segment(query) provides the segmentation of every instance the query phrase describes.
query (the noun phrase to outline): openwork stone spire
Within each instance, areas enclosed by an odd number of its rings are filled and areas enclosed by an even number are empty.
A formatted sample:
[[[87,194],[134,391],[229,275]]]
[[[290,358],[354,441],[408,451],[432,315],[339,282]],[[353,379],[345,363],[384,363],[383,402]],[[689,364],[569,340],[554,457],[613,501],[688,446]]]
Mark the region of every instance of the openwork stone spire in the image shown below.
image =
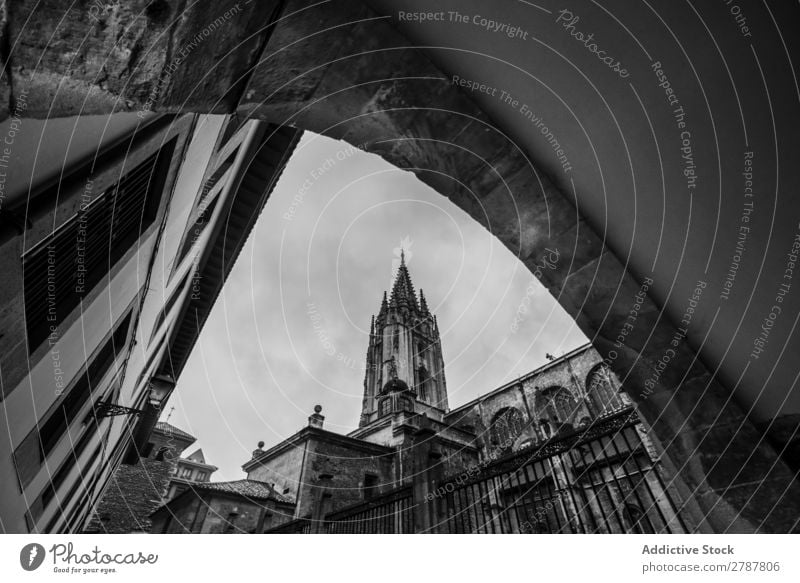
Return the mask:
[[[394,306],[407,307],[419,312],[419,307],[409,272],[405,263],[405,258],[404,251],[401,249],[401,261],[391,294],[390,305]]]
[[[421,290],[417,297],[405,259],[405,252],[401,249],[400,263],[389,296],[384,292],[378,314],[371,322],[361,421],[362,427],[398,411],[424,413],[430,417],[439,418],[448,410],[446,384],[439,331],[433,315]]]
[[[429,309],[422,289],[421,288],[419,294],[420,308],[420,312],[425,316],[430,316],[431,314]]]

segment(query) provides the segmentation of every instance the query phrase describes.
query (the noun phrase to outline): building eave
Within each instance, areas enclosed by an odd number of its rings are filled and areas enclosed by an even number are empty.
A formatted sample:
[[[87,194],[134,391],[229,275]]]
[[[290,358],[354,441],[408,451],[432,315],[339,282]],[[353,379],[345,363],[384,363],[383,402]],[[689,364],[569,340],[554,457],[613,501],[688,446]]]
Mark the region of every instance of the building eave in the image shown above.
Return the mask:
[[[219,469],[218,467],[205,463],[194,461],[187,458],[179,458],[177,461],[178,465],[189,465],[195,468],[208,470],[213,472]]]

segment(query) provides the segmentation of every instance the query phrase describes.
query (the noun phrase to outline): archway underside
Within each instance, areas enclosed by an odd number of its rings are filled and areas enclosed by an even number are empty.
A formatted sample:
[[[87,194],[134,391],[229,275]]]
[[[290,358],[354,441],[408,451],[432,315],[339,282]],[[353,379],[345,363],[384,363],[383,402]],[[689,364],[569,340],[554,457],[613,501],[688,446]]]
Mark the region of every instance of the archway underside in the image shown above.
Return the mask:
[[[388,22],[360,3],[314,5],[305,1],[239,3],[228,1],[194,4],[176,21],[145,9],[147,2],[131,2],[117,8],[130,14],[129,29],[120,35],[120,24],[103,14],[91,19],[79,12],[38,6],[36,2],[22,2],[8,18],[6,43],[15,55],[3,84],[6,104],[25,91],[28,116],[45,117],[130,111],[229,113],[305,129],[349,142],[411,172],[484,225],[533,272],[548,248],[559,250],[559,262],[553,269],[541,270],[541,281],[575,320],[623,382],[664,449],[667,462],[686,485],[680,493],[694,510],[697,530],[789,532],[800,509],[800,490],[789,468],[747,418],[743,410],[684,342],[676,348],[670,367],[647,394],[640,391],[677,331],[647,295],[639,304],[637,322],[621,343],[617,341],[634,303],[643,297],[643,288],[580,215],[570,195],[557,189],[476,105]],[[237,33],[219,35],[211,42],[189,43],[222,13],[227,15],[224,25]],[[148,19],[133,20],[143,9]]]

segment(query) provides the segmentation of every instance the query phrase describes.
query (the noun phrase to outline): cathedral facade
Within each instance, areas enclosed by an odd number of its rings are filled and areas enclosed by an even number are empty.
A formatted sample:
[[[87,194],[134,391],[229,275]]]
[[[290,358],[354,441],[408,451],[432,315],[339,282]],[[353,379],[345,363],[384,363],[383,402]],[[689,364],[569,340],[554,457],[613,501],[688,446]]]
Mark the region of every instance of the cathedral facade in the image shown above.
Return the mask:
[[[656,445],[650,441],[621,384],[590,344],[580,347],[527,374],[453,410],[449,408],[443,356],[437,318],[430,312],[423,292],[416,293],[403,257],[390,294],[385,294],[371,323],[359,427],[345,436],[325,430],[320,406],[309,418],[308,426],[266,451],[262,442],[243,466],[249,480],[265,483],[293,507],[282,517],[270,521],[272,532],[684,532],[688,529],[679,513],[680,496],[672,481],[667,489]]]

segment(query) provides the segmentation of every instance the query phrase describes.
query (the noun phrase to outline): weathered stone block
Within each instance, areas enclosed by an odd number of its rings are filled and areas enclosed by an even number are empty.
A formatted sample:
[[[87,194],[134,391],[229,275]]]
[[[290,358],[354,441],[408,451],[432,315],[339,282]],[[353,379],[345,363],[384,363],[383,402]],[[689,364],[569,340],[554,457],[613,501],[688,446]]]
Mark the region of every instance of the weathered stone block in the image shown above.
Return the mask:
[[[280,3],[275,0],[245,3],[233,0],[223,0],[211,3],[193,3],[183,12],[174,32],[162,82],[163,90],[155,109],[170,111],[207,111],[215,113],[230,113],[236,109],[240,95],[261,53],[265,40],[276,28],[272,21]]]
[[[169,30],[175,20],[179,2],[163,0],[136,0],[129,2],[113,2],[102,8],[90,3],[67,6],[59,2],[26,1],[15,3],[9,25],[9,44],[15,47],[11,60],[14,93],[28,92],[29,105],[27,113],[33,117],[47,117],[135,110],[146,104],[164,68],[170,36]]]

